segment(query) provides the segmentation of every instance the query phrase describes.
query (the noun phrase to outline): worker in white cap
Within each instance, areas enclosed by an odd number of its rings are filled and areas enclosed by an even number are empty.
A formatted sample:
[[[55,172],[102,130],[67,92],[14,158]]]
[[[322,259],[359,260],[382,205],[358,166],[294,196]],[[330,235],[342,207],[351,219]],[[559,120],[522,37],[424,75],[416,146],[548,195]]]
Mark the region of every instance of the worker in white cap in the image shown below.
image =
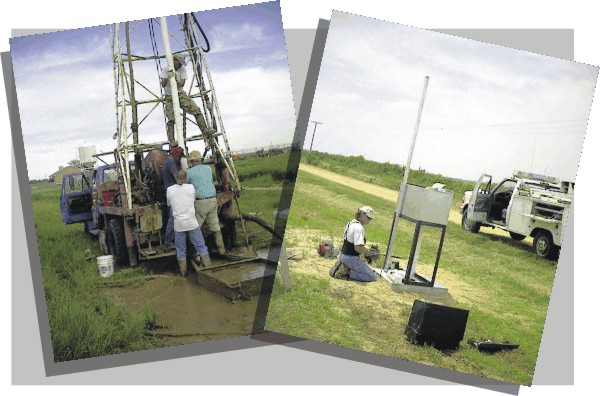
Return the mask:
[[[355,219],[351,221],[346,225],[343,238],[344,238],[339,260],[332,270],[332,276],[338,279],[347,279],[365,282],[375,281],[377,279],[376,275],[370,267],[358,257],[362,254],[370,263],[372,256],[372,252],[365,247],[366,243],[364,228],[374,217],[374,210],[369,206],[361,206],[355,214]]]
[[[189,154],[188,159],[192,167],[187,170],[188,181],[195,187],[195,208],[197,221],[201,227],[205,224],[207,235],[214,234],[214,241],[220,255],[224,255],[226,252],[220,226],[218,215],[218,204],[216,196],[216,190],[213,179],[212,167],[203,164],[203,158],[199,151],[195,150]]]

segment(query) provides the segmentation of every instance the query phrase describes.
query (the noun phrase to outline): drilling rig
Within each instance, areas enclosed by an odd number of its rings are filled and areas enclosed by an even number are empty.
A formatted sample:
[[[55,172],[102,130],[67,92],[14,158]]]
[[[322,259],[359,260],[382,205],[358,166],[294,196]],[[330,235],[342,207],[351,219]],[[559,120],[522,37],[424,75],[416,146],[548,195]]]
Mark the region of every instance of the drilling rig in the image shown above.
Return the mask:
[[[169,214],[161,169],[163,161],[168,157],[168,151],[176,145],[183,149],[182,169],[188,168],[185,159],[191,147],[203,153],[204,163],[212,165],[216,189],[220,224],[226,250],[230,252],[238,246],[236,225],[240,224],[246,249],[249,245],[244,219],[249,217],[241,213],[238,201],[243,192],[233,160],[212,77],[208,67],[207,54],[210,50],[210,44],[196,16],[192,13],[180,15],[177,34],[169,32],[166,18],[115,24],[110,28],[114,82],[116,129],[113,136],[117,147],[112,151],[93,155],[105,164],[96,168],[92,175],[74,174],[65,176],[61,198],[61,208],[65,224],[84,222],[86,232],[97,237],[104,251],[114,256],[115,264],[135,266],[139,261],[152,260],[176,255],[175,251],[165,248],[165,231]],[[165,67],[174,72],[174,56],[187,59],[189,81],[185,82],[186,95],[199,106],[206,126],[202,132],[197,122],[180,109],[178,95],[172,95],[172,99],[165,99],[161,83],[160,71]],[[163,110],[162,121],[166,121],[166,100],[172,100],[176,136],[170,142],[165,131],[162,139],[151,141],[142,138],[145,126]],[[137,50],[135,44],[147,44],[145,40],[132,40],[132,34],[146,28],[153,52],[142,52],[147,45]],[[153,82],[148,80],[151,62],[155,66],[158,76]],[[169,84],[177,91],[175,75],[171,72]],[[206,241],[210,249],[213,243],[209,235]],[[177,45],[171,46],[171,38]]]

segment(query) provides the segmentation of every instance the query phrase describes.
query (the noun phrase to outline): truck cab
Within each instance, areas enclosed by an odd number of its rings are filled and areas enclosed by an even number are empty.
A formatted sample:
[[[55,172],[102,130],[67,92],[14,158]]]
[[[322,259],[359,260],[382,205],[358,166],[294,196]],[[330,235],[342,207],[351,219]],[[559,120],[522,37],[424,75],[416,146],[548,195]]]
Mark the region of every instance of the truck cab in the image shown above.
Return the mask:
[[[482,175],[477,182],[473,190],[465,192],[462,205],[460,211],[462,215],[462,229],[476,233],[483,227],[499,228],[508,232],[513,239],[520,241],[529,236],[534,238],[533,246],[536,253],[541,257],[552,259],[557,259],[560,251],[564,226],[564,221],[569,215],[574,183],[562,181],[556,178],[519,171],[515,171],[512,177],[503,180],[493,188],[492,177],[487,174]]]
[[[84,170],[80,173],[67,174],[63,177],[60,201],[61,211],[64,224],[84,223],[84,229],[89,234],[97,236],[99,232],[99,223],[103,220],[99,213],[99,206],[110,204],[110,194],[104,194],[97,188],[107,182],[112,182],[117,184],[118,176],[116,165],[102,165],[95,169],[90,169]]]
[[[71,224],[92,221],[92,208],[93,204],[92,193],[92,185],[89,179],[82,173],[71,173],[63,176],[60,200],[60,208],[64,224]]]

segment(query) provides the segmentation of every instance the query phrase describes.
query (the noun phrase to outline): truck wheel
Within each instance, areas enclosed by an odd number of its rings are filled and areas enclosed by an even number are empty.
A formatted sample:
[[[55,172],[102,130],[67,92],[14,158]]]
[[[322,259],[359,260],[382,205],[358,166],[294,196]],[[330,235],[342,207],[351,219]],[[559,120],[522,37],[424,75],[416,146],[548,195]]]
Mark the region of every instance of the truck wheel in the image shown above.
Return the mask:
[[[512,239],[517,241],[521,241],[525,239],[527,237],[524,235],[513,232],[508,231]]]
[[[545,230],[542,230],[537,232],[534,239],[533,246],[537,255],[550,260],[554,260],[558,258],[559,247],[554,244],[552,236],[550,232]]]
[[[109,253],[114,257],[115,265],[120,266],[128,266],[128,252],[124,235],[123,226],[120,219],[112,219],[108,222],[107,237],[107,244]]]
[[[463,214],[461,223],[463,230],[465,230],[474,233],[478,233],[480,229],[481,225],[481,223],[470,220],[467,218],[467,214],[466,209]]]

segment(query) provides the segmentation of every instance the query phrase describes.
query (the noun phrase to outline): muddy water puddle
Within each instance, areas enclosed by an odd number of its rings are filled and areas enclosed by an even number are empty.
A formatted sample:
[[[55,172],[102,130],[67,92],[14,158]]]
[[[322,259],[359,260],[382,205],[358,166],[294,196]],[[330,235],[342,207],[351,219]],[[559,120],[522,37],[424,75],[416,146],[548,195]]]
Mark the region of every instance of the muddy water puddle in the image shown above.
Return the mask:
[[[139,286],[107,288],[106,293],[115,298],[123,307],[140,312],[144,309],[145,304],[149,304],[156,313],[156,329],[149,331],[149,335],[154,335],[164,338],[164,344],[177,344],[193,342],[202,340],[226,338],[250,334],[252,329],[257,305],[258,296],[248,301],[237,301],[233,303],[225,298],[210,291],[197,283],[196,274],[192,272],[185,278],[178,275],[167,273],[150,277]]]
[[[215,277],[225,284],[232,284],[260,278],[265,274],[265,263],[258,263],[250,262],[236,268],[225,268],[215,269],[211,275]]]

